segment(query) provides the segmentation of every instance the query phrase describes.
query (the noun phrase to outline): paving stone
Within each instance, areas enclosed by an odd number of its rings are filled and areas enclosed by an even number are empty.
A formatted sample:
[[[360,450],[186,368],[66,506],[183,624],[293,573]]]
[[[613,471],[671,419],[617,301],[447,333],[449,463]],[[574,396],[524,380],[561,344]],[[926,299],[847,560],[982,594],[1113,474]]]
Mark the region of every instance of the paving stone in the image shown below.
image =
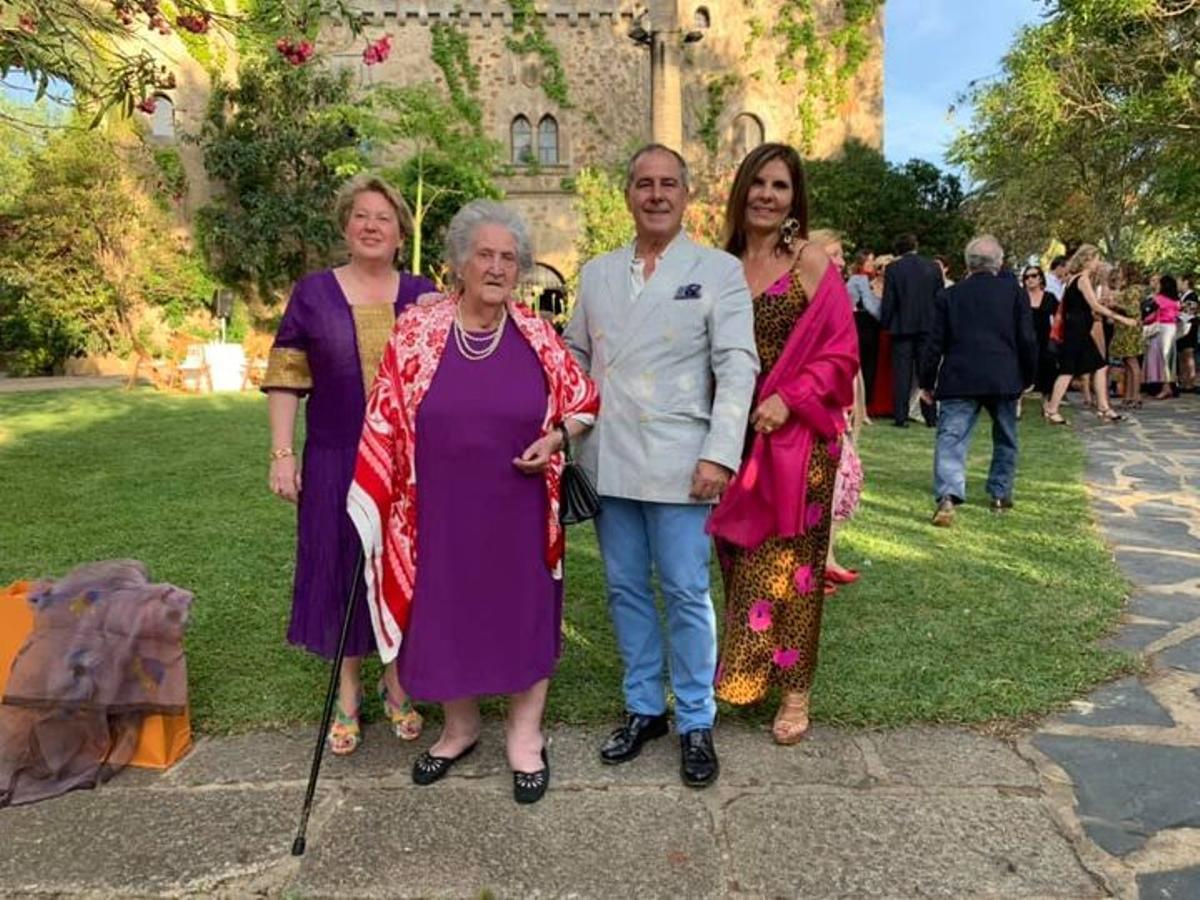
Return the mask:
[[[385,791],[352,790],[320,832],[312,837],[301,871],[288,890],[289,895],[335,897],[480,897],[487,893],[500,897],[592,896],[632,897],[641,896],[717,897],[723,893],[718,850],[708,809],[700,796],[681,787],[642,792],[552,790],[537,804],[521,808],[513,802],[510,782],[493,792],[447,784]]]
[[[1169,633],[1175,626],[1167,624],[1160,625],[1152,624],[1124,624],[1118,627],[1117,632],[1101,641],[1101,646],[1109,648],[1136,652],[1140,652],[1155,641]]]
[[[1195,900],[1200,897],[1200,866],[1180,870],[1139,875],[1137,881],[1139,900]]]
[[[1135,514],[1140,518],[1148,521],[1150,528],[1156,527],[1154,523],[1165,519],[1183,521],[1189,521],[1195,514],[1187,507],[1160,500],[1148,500],[1134,505]]]
[[[1178,593],[1165,595],[1144,593],[1134,595],[1128,603],[1126,609],[1128,613],[1146,618],[1179,624],[1200,617],[1200,595]]]
[[[1008,743],[962,730],[908,728],[893,731],[869,733],[866,737],[874,746],[886,772],[886,782],[891,783],[926,787],[947,786],[963,787],[999,785],[1033,787],[1038,784],[1038,778],[1032,766],[1018,755]]]
[[[1168,712],[1148,690],[1135,678],[1126,678],[1101,688],[1087,697],[1085,702],[1090,705],[1086,710],[1076,705],[1073,711],[1061,716],[1060,722],[1102,727],[1124,725],[1136,725],[1173,727],[1175,722]]]
[[[775,795],[757,794],[736,799],[725,810],[733,887],[747,895],[765,897],[1040,897],[1086,898],[1104,896],[1076,859],[1068,842],[1060,835],[1039,801],[971,794],[952,797],[921,794],[900,798],[833,791]]]
[[[1195,673],[1200,673],[1200,637],[1195,637],[1162,651],[1157,658],[1162,665]]]
[[[1138,481],[1137,487],[1142,490],[1161,491],[1170,491],[1179,489],[1179,479],[1165,470],[1162,466],[1146,463],[1126,467],[1123,471],[1125,475]]]
[[[1158,746],[1143,743],[1039,734],[1033,738],[1034,745],[1053,759],[1068,773],[1074,785],[1079,816],[1090,838],[1107,852],[1122,856],[1143,846],[1150,836],[1166,828],[1200,827],[1200,780],[1195,776],[1200,769],[1200,749]]]
[[[1127,550],[1117,549],[1115,555],[1118,564],[1126,576],[1139,585],[1148,586],[1172,584],[1190,579],[1200,585],[1200,558],[1193,559],[1150,552],[1132,552]]]
[[[1149,527],[1145,519],[1128,516],[1101,516],[1105,539],[1113,546],[1179,549],[1197,546],[1197,542],[1192,536],[1187,522],[1170,520],[1156,520]]]
[[[265,870],[287,856],[303,793],[294,789],[223,789],[187,792],[160,790],[81,790],[49,801],[0,811],[0,892],[78,893],[85,890],[106,893],[160,894],[184,890],[205,891],[223,879]]]
[[[316,735],[315,727],[200,740],[189,754],[170,775],[172,782],[187,785],[262,783],[306,780],[309,774]],[[323,756],[321,779],[335,781],[346,778],[383,777],[408,771],[419,752],[418,748],[395,738],[384,724],[376,723],[365,726],[363,741],[358,750],[350,757],[336,757],[327,752]]]

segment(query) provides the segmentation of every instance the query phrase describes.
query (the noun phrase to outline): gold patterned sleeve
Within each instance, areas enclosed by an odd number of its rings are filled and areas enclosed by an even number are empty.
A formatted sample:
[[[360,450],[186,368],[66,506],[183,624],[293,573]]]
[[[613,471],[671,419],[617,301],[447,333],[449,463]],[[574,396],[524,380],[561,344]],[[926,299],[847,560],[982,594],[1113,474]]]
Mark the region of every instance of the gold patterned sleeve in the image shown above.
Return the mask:
[[[267,371],[261,386],[262,390],[285,389],[306,392],[312,388],[312,379],[306,351],[302,349],[289,347],[274,347],[269,354]]]

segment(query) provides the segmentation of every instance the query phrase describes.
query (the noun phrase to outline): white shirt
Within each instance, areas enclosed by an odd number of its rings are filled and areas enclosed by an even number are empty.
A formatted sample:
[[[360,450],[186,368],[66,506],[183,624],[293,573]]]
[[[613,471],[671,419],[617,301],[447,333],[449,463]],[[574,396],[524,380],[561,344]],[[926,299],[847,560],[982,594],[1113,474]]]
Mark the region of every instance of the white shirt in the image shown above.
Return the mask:
[[[631,302],[638,300],[646,285],[647,279],[645,275],[645,259],[637,256],[637,245],[635,237],[633,244],[634,257],[631,262],[630,271],[630,296]],[[677,243],[682,233],[682,229],[669,243],[657,257],[654,272],[658,271],[663,261]],[[652,279],[654,273],[650,273]]]
[[[1046,283],[1046,289],[1052,293],[1060,300],[1063,298],[1064,286],[1063,282],[1051,272],[1045,273]]]

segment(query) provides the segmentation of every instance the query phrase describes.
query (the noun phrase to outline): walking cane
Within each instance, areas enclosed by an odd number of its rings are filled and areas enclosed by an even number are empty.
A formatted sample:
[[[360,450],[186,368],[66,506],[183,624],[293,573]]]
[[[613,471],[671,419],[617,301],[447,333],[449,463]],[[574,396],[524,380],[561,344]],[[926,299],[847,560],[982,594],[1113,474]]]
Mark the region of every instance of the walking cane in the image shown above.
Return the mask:
[[[303,856],[306,848],[306,830],[313,803],[327,735],[333,714],[333,708],[339,683],[340,669],[344,658],[347,639],[354,613],[356,588],[364,570],[365,561],[364,552],[360,549],[350,588],[346,612],[336,653],[332,666],[322,719],[318,733],[304,802],[298,829],[291,851],[292,856]]]

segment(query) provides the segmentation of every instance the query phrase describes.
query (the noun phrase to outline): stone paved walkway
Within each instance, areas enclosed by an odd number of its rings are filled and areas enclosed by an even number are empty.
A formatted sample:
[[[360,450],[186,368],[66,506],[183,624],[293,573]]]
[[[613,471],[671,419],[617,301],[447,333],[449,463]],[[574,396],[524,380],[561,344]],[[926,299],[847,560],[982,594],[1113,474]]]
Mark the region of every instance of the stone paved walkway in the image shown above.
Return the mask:
[[[1088,478],[1098,519],[1120,566],[1135,587],[1113,644],[1146,654],[1147,673],[1102,687],[1068,713],[1046,723],[1032,738],[1033,756],[1047,778],[1050,799],[1066,832],[1075,834],[1084,864],[1104,877],[1120,897],[1200,899],[1200,398],[1192,396],[1161,404],[1148,404],[1128,422],[1109,426],[1081,417],[1080,427],[1089,455]]]

